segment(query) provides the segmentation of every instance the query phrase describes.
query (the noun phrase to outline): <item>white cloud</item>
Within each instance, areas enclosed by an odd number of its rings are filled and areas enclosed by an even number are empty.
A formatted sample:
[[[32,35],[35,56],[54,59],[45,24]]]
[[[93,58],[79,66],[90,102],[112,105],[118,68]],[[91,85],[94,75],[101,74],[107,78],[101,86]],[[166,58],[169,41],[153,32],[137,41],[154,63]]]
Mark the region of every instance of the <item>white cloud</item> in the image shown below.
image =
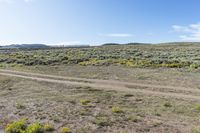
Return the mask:
[[[132,37],[133,35],[132,34],[122,33],[113,33],[109,34],[98,34],[102,36],[113,37]]]
[[[175,32],[190,32],[190,29],[187,27],[182,26],[178,25],[173,25],[172,27]]]
[[[195,23],[197,24],[191,24],[187,26],[173,25],[172,27],[174,31],[180,33],[184,33],[184,34],[179,36],[182,40],[187,41],[200,41],[200,23]]]

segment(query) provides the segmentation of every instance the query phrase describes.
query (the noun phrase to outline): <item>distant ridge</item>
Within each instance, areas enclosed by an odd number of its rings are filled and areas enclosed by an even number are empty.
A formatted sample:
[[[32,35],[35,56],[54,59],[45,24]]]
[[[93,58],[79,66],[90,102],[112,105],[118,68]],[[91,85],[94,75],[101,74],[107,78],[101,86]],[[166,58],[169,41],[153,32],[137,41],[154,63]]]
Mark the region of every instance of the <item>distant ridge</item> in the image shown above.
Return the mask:
[[[12,45],[0,46],[1,49],[38,49],[53,48],[86,48],[91,46],[89,45],[53,45],[39,44],[10,44]]]
[[[89,45],[54,45],[38,44],[12,44],[10,45],[0,46],[0,49],[37,49],[54,48],[87,48],[91,46]],[[200,42],[174,42],[158,43],[142,43],[134,42],[132,43],[126,43],[122,44],[118,43],[107,43],[99,45],[97,45],[97,47],[100,46],[111,46],[128,45],[176,45],[181,46],[196,45],[200,45]]]
[[[116,45],[147,45],[152,43],[139,43],[133,42],[135,43],[127,43],[123,44],[115,43],[106,43],[101,46],[103,46]]]
[[[102,44],[102,46],[106,46],[113,45],[120,45],[122,44],[114,43],[104,43],[106,44]]]
[[[200,45],[200,42],[167,42],[165,43],[159,43],[159,45]]]
[[[44,44],[12,44],[10,45],[4,46],[0,46],[0,48],[6,48],[10,49],[8,48],[12,49],[16,48],[21,49],[36,49],[43,48],[47,48],[51,47]]]

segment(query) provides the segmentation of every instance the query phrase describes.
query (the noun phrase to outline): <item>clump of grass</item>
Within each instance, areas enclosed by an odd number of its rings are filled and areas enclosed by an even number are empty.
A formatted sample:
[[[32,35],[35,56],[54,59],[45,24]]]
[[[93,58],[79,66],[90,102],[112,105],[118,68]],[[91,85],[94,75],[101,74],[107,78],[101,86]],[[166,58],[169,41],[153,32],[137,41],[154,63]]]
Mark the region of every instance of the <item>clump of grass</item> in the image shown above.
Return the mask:
[[[117,106],[113,106],[112,108],[112,112],[115,113],[123,113],[124,112],[121,108]]]
[[[84,116],[85,115],[89,115],[89,110],[88,109],[84,109],[79,111],[79,115]]]
[[[110,123],[107,117],[97,117],[94,123],[98,125],[99,126],[104,127],[105,126],[109,126],[110,124]]]
[[[200,133],[200,126],[197,126],[195,127],[192,128],[192,133]]]
[[[24,104],[23,106],[23,104],[18,102],[17,104],[16,102],[16,108],[19,109],[25,109],[26,108]]]
[[[63,127],[60,129],[60,133],[71,133],[70,128],[66,127]]]
[[[156,111],[155,112],[154,114],[157,116],[161,116],[161,113],[160,113]]]
[[[55,115],[50,118],[55,122],[60,122],[60,120],[59,116]]]
[[[195,105],[195,109],[200,112],[200,104],[196,104],[198,105]]]
[[[133,97],[135,95],[131,94],[125,94],[124,97]]]
[[[162,122],[158,120],[154,120],[152,124],[155,128],[156,127],[162,124]]]
[[[166,102],[165,104],[164,102],[164,107],[172,107],[172,104],[170,102]]]
[[[5,66],[2,64],[0,64],[0,68],[3,68]]]
[[[44,125],[44,131],[48,131],[46,132],[53,131],[54,130],[54,126],[48,123],[47,123],[45,124]]]
[[[125,130],[121,130],[120,133],[127,133],[127,131]]]
[[[16,67],[18,65],[14,63],[15,64],[11,64],[11,67]]]
[[[128,115],[128,120],[136,123],[142,120],[141,119],[139,116],[131,115],[129,117]]]
[[[81,105],[88,105],[91,101],[90,100],[82,99],[80,101]]]
[[[5,131],[7,133],[44,133],[53,131],[54,129],[53,125],[49,124],[45,124],[43,125],[37,122],[33,123],[29,125],[27,124],[26,119],[22,119],[22,120],[15,121],[7,125]]]
[[[15,121],[7,125],[5,131],[7,133],[24,133],[24,132],[26,128],[26,120],[25,119],[21,119],[23,120]]]
[[[199,65],[197,64],[193,64],[195,63],[191,64],[190,67],[189,65],[190,69],[198,69]]]
[[[37,123],[33,123],[28,126],[25,133],[44,133],[44,129],[42,125],[41,124],[36,122]]]

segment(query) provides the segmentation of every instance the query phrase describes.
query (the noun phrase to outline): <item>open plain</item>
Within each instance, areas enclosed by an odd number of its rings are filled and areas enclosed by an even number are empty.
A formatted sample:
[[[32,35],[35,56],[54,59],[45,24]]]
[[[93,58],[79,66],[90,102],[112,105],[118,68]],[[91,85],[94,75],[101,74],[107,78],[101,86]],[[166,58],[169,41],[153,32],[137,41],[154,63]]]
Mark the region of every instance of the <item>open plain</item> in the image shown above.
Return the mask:
[[[163,45],[142,45],[106,46],[83,48],[49,49],[29,50],[31,49],[0,49],[0,56],[0,129],[4,130],[8,124],[21,119],[27,119],[27,123],[31,123],[38,122],[44,125],[47,124],[52,125],[54,130],[46,132],[59,132],[62,127],[68,127],[72,133],[135,133],[196,133],[200,133],[200,74],[199,45],[193,44],[167,44]]]

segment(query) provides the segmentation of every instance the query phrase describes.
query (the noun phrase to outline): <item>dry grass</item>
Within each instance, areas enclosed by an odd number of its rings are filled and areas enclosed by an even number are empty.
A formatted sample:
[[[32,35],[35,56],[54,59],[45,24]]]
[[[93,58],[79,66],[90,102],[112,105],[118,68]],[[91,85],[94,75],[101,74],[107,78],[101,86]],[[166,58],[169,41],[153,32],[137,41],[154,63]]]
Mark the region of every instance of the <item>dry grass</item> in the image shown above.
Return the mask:
[[[137,93],[130,94],[130,93],[111,91],[99,90],[88,87],[70,86],[62,84],[58,84],[42,82],[30,81],[23,79],[4,77],[0,76],[0,115],[1,129],[8,123],[14,120],[22,118],[29,118],[31,122],[38,121],[42,123],[51,123],[55,126],[55,131],[59,131],[60,127],[66,127],[70,128],[72,132],[80,133],[80,131],[101,133],[104,132],[118,132],[126,130],[128,132],[158,132],[163,133],[167,131],[172,132],[190,132],[194,125],[200,124],[198,120],[199,112],[196,108],[199,102],[174,98],[169,98],[159,97]]]

